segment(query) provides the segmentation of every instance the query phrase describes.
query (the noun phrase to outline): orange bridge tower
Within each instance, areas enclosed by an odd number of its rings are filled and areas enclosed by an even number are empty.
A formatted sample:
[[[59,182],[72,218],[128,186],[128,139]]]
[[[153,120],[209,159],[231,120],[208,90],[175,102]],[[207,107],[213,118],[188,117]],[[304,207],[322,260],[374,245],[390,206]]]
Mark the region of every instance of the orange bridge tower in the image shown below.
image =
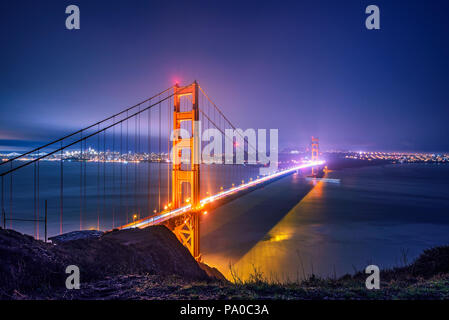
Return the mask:
[[[311,161],[318,161],[319,157],[319,139],[315,137],[312,136],[311,139]],[[312,175],[314,175],[317,173],[317,169],[314,167],[312,167]]]
[[[190,203],[192,209],[189,214],[184,215],[177,220],[172,230],[182,244],[187,248],[195,259],[200,260],[200,225],[199,221],[200,193],[200,138],[198,98],[198,85],[196,81],[189,85],[184,87],[174,86],[173,139],[172,197],[172,201],[174,208],[178,208],[182,206],[186,203]],[[181,98],[187,96],[192,106],[190,110],[181,110]],[[190,131],[190,138],[181,138],[180,133],[181,129]],[[182,156],[185,152],[189,154],[189,164],[181,163]]]

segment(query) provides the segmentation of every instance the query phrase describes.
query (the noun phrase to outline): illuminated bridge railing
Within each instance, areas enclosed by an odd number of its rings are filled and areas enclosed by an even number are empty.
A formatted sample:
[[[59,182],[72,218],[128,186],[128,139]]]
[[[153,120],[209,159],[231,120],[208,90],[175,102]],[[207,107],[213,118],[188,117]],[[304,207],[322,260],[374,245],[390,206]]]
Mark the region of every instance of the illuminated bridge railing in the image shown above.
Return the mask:
[[[297,166],[279,171],[269,175],[248,182],[226,190],[205,198],[200,201],[202,206],[238,193],[244,190],[261,185],[272,180],[302,169],[324,165],[325,161],[316,161],[314,162],[310,162]],[[121,229],[138,228],[142,228],[154,225],[157,225],[176,217],[182,215],[191,210],[191,205],[189,204],[174,210],[168,210],[134,222],[121,227]]]

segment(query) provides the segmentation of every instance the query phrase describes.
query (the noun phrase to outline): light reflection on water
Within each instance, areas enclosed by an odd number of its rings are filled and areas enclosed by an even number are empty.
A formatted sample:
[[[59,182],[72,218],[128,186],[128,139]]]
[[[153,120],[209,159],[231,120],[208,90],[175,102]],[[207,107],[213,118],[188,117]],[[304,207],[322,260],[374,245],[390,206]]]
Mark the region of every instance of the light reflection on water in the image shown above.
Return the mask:
[[[205,262],[216,267],[232,280],[229,268],[230,262],[239,277],[246,280],[256,267],[267,279],[284,281],[300,279],[312,273],[323,276],[339,276],[359,270],[372,263],[385,267],[400,266],[402,252],[406,252],[409,262],[426,248],[449,243],[449,190],[448,186],[449,166],[440,167],[421,165],[402,165],[398,166],[370,167],[330,172],[330,178],[341,178],[341,184],[307,182],[298,175],[287,177],[212,212],[202,223],[202,251]]]

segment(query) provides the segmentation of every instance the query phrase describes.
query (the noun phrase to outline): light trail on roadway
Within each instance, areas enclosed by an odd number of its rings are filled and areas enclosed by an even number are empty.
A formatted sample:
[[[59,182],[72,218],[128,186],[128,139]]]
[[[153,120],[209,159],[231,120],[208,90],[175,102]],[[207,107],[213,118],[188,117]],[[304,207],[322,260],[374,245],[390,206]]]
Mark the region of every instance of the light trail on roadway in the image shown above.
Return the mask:
[[[274,173],[238,186],[226,190],[200,200],[200,208],[207,204],[224,198],[231,195],[255,186],[298,170],[323,165],[326,161],[316,161],[314,162],[310,162],[297,166],[283,170]],[[120,229],[141,228],[160,224],[168,220],[184,214],[190,211],[192,208],[192,204],[188,204],[182,207],[168,211],[164,211],[143,219],[130,223],[119,228]]]

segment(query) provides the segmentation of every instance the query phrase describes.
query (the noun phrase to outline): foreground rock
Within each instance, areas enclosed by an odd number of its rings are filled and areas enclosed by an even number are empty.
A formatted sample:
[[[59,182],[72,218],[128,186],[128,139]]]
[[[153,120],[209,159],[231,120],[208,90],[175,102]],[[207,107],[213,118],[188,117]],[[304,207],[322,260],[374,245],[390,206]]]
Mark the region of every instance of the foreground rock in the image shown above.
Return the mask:
[[[187,280],[193,280],[197,281],[210,279],[193,258],[185,247],[181,245],[172,232],[162,225],[143,229],[132,229],[107,233],[97,238],[93,237],[61,242],[57,245],[48,244],[11,230],[0,230],[0,297],[7,298],[13,296],[15,291],[23,295],[34,294],[44,294],[48,291],[60,288],[65,288],[65,281],[67,277],[65,270],[68,265],[77,265],[80,269],[82,283],[100,280],[113,276],[133,274],[141,275],[146,274],[162,276],[177,276]]]
[[[48,238],[53,243],[58,244],[69,241],[83,239],[96,239],[101,237],[101,236],[105,233],[100,231],[94,230],[86,230],[82,231],[74,231],[70,232],[60,235]]]
[[[65,277],[64,271],[69,262],[69,258],[52,249],[53,246],[33,239],[32,237],[10,230],[0,230],[0,298],[6,298],[15,292],[19,293],[42,292],[51,287],[64,285]]]

